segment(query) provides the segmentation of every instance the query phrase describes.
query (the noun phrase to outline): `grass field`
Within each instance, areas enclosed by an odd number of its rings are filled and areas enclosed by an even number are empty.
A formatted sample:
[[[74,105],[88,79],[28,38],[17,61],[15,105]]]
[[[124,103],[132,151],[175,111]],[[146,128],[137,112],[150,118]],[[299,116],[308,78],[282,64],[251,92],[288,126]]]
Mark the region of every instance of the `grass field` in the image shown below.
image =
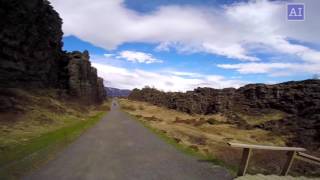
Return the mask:
[[[109,110],[109,101],[99,106],[83,106],[71,101],[60,100],[55,97],[54,92],[46,92],[36,93],[22,92],[19,90],[28,103],[21,102],[23,105],[20,112],[10,112],[0,113],[0,179],[17,179],[22,175],[38,167],[54,157],[55,153],[60,150],[79,136],[83,132],[100,120],[105,113]]]

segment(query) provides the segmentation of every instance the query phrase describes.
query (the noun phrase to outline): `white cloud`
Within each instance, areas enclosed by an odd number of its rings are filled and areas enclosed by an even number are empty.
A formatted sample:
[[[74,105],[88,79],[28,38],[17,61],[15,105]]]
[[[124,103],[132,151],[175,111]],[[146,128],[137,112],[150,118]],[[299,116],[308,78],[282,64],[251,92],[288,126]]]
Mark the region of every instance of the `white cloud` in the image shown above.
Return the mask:
[[[276,52],[284,53],[290,55],[294,55],[300,58],[304,61],[320,62],[320,52],[305,46],[292,43],[288,41],[288,37],[292,39],[320,44],[320,39],[315,30],[320,31],[320,24],[316,17],[320,16],[319,12],[315,7],[320,7],[320,1],[315,0],[305,1],[307,14],[310,13],[306,21],[298,22],[287,21],[285,16],[286,14],[286,3],[282,1],[274,1],[272,2],[265,0],[256,1],[252,1],[248,3],[241,3],[226,7],[225,13],[228,18],[237,29],[242,40],[248,43],[256,43],[272,49]],[[309,34],[307,38],[306,34]]]
[[[99,76],[103,77],[106,81],[105,82],[105,86],[121,88],[125,89],[142,88],[146,86],[156,87],[158,89],[166,91],[183,91],[192,90],[198,87],[209,87],[218,88],[235,87],[237,88],[247,83],[239,80],[228,79],[222,76],[214,75],[203,75],[195,73],[183,72],[183,73],[172,71],[173,72],[167,71],[167,73],[159,72],[151,72],[139,69],[130,70],[122,67],[117,67],[110,65],[97,63],[93,63],[93,66],[97,68]],[[186,74],[189,77],[185,77]]]
[[[292,64],[286,63],[242,63],[238,64],[219,64],[218,67],[226,69],[235,69],[242,74],[259,73],[267,73],[275,69],[282,69],[291,68],[292,66]]]
[[[114,54],[109,53],[105,53],[107,54],[104,54],[104,57],[110,58],[114,56]]]
[[[320,72],[320,64],[294,63],[241,63],[237,64],[221,64],[217,65],[218,67],[226,69],[232,69],[237,71],[242,74],[266,74],[266,73],[272,76],[286,76],[295,74],[300,73],[308,72],[309,73],[316,73]]]
[[[147,14],[139,13],[125,7],[122,0],[76,0],[50,0],[55,8],[60,14],[64,21],[63,28],[65,35],[74,35],[82,39],[107,49],[114,49],[119,45],[126,42],[136,42],[159,43],[157,50],[169,50],[173,48],[183,52],[204,52],[219,55],[244,61],[262,61],[255,54],[255,50],[265,51],[287,55],[289,57],[295,56],[291,63],[305,66],[305,72],[311,68],[312,64],[318,67],[320,60],[320,52],[304,44],[296,44],[287,39],[293,39],[302,42],[308,42],[316,44],[320,44],[320,25],[318,17],[320,16],[320,0],[314,0],[303,1],[306,6],[306,20],[299,22],[287,21],[285,17],[286,11],[286,2],[282,1],[252,0],[248,2],[244,2],[227,5],[222,8],[212,7],[199,7],[170,5],[160,7],[156,10]],[[288,64],[277,64],[264,62],[258,66],[261,68],[259,73],[286,69],[292,66]],[[237,70],[240,72],[259,71],[254,69],[249,70],[243,68],[228,68]],[[250,62],[248,67],[254,68],[258,64]],[[144,61],[140,58],[130,58],[134,61]]]
[[[167,43],[167,45],[173,45],[177,42],[186,49],[197,51],[202,51],[242,60],[257,60],[257,57],[249,55],[250,49],[246,49],[246,45],[252,43],[261,43],[283,53],[295,54],[303,58],[313,57],[313,55],[304,55],[314,51],[319,52],[308,48],[303,50],[291,50],[296,46],[285,39],[288,37],[300,40],[319,43],[320,41],[318,34],[320,27],[318,20],[319,14],[317,8],[320,4],[317,0],[306,1],[307,11],[308,18],[303,22],[287,22],[285,19],[285,2],[271,2],[264,0],[250,1],[247,3],[239,3],[227,6],[223,10],[212,7],[168,6],[162,6],[157,11],[144,15],[136,12],[125,7],[122,0],[109,0],[111,1],[97,0],[93,1],[89,0],[50,0],[61,15],[64,20],[63,28],[66,35],[75,35],[94,44],[110,49],[115,47],[125,42]],[[278,46],[282,40],[283,47]]]
[[[136,51],[130,51],[126,50],[128,51],[121,51],[117,57],[117,58],[126,59],[127,61],[140,63],[144,63],[148,64],[153,63],[162,63],[162,61],[153,57],[153,55],[149,53],[140,52]]]
[[[198,73],[187,72],[175,71],[165,71],[168,73],[178,76],[193,77],[201,77],[202,75]]]

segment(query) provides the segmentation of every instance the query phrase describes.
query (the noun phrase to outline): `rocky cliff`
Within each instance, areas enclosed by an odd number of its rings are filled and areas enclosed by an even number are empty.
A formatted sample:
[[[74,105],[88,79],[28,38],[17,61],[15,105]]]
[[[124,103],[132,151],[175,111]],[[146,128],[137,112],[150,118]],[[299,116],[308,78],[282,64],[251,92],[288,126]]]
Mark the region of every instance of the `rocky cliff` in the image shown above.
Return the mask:
[[[288,82],[274,85],[254,84],[247,85],[238,89],[230,88],[224,89],[202,88],[198,88],[193,91],[189,91],[185,93],[165,93],[152,88],[134,89],[130,95],[129,99],[149,102],[156,105],[160,105],[172,109],[189,113],[204,114],[222,113],[229,118],[230,123],[235,123],[241,127],[250,128],[261,128],[275,132],[284,134],[289,133],[296,134],[290,143],[319,148],[320,146],[320,80],[306,80],[304,81]],[[253,126],[247,123],[247,116],[258,117],[275,111],[280,112],[285,115],[279,119],[260,123]]]
[[[67,53],[62,50],[62,39],[63,33],[61,29],[62,21],[58,14],[52,7],[48,1],[44,0],[26,0],[22,1],[16,0],[0,0],[0,74],[0,88],[53,88],[64,89],[71,95],[79,98],[88,104],[100,102],[105,98],[106,94],[103,85],[103,80],[97,77],[97,72],[95,68],[91,67],[88,52],[81,53],[79,52]]]
[[[70,94],[81,99],[86,102],[99,102],[103,100],[106,96],[106,92],[103,85],[103,79],[98,77],[97,76],[97,72],[96,68],[92,67],[89,59],[89,55],[87,51],[84,51],[83,53],[75,51],[75,52],[68,53],[69,62],[67,68],[68,73],[69,77],[68,80],[69,90]]]
[[[40,87],[54,86],[58,86],[59,64],[63,64],[60,60],[63,52],[61,50],[62,44],[61,40],[63,34],[61,29],[62,21],[58,14],[53,9],[48,2],[40,0],[28,0],[24,1],[12,0],[0,0],[0,48],[1,46],[0,53],[0,85],[3,87],[13,87],[36,86]]]
[[[277,109],[291,114],[295,114],[299,116],[303,116],[312,117],[316,114],[320,113],[320,80],[307,80],[303,81],[289,82],[274,85],[256,84],[250,84],[238,89],[230,88],[221,89],[205,88],[198,88],[193,91],[187,91],[186,93],[176,92],[170,92],[166,93],[152,88],[145,88],[141,90],[137,89],[133,90],[129,97],[131,99],[145,101],[158,105],[162,105],[172,109],[176,109],[183,112],[201,114],[210,114],[220,112],[227,112],[231,110],[234,110],[253,113],[257,112],[258,113],[263,109]]]

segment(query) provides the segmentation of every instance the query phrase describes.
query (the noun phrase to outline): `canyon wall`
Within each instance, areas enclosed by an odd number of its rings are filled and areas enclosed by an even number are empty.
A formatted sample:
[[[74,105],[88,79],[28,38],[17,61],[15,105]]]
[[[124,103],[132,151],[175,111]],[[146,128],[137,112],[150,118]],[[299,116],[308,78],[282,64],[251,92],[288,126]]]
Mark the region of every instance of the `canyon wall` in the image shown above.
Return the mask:
[[[303,81],[294,81],[272,85],[258,84],[253,84],[247,85],[238,89],[230,88],[223,89],[203,88],[199,88],[185,93],[177,92],[163,92],[152,88],[134,89],[129,96],[129,99],[134,100],[143,101],[188,113],[193,114],[208,114],[221,113],[228,117],[231,123],[239,125],[239,127],[252,128],[256,127],[283,134],[295,134],[295,138],[292,139],[291,143],[301,145],[305,144],[310,147],[320,148],[320,80],[307,80]],[[254,126],[250,126],[242,115],[258,117],[275,111],[285,114],[282,119],[272,120]]]
[[[103,80],[97,76],[97,70],[91,66],[89,59],[89,55],[87,51],[82,53],[78,52],[67,53],[62,50],[63,45],[62,40],[63,33],[61,28],[62,24],[62,20],[47,0],[26,0],[22,1],[16,0],[1,0],[0,5],[0,88],[49,88],[64,89],[71,95],[79,99],[88,104],[101,102],[106,97],[106,93],[103,84]]]
[[[261,109],[268,109],[268,108],[280,110],[292,114],[305,117],[306,116],[312,118],[308,115],[317,116],[320,112],[320,80],[306,80],[304,81],[295,81],[272,85],[258,84],[249,84],[238,89],[230,88],[221,89],[205,88],[199,88],[184,93],[180,92],[163,92],[152,88],[134,89],[130,94],[129,99],[149,102],[156,105],[161,105],[173,109],[189,113],[202,114],[210,114],[220,112],[227,112],[231,110],[241,111],[253,113],[257,112],[259,113]]]
[[[0,83],[1,87],[16,87],[35,86],[39,87],[58,86],[60,60],[63,56],[62,47],[62,36],[63,34],[61,29],[62,21],[60,17],[46,1],[38,0],[27,0],[23,1],[13,0],[0,0],[0,11],[0,60]]]

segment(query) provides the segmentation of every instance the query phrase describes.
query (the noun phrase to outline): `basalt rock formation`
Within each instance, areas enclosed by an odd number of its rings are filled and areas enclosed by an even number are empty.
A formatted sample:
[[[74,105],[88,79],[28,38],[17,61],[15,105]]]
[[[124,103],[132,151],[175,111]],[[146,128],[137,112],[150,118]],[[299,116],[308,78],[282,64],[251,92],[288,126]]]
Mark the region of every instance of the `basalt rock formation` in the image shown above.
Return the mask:
[[[62,20],[47,0],[26,0],[22,1],[16,0],[0,0],[0,75],[0,88],[47,88],[64,89],[71,95],[80,99],[89,104],[102,102],[106,95],[103,85],[103,80],[97,77],[97,72],[95,68],[91,67],[88,52],[77,52],[67,53],[62,50],[62,39],[63,33],[61,29]]]
[[[287,115],[279,120],[274,120],[255,125],[254,127],[260,128],[279,133],[292,133],[296,135],[291,142],[294,146],[296,144],[308,146],[314,148],[320,148],[320,80],[306,80],[304,81],[294,81],[272,85],[258,84],[253,84],[247,85],[238,89],[230,88],[223,89],[203,88],[198,88],[193,91],[189,91],[185,93],[177,92],[170,92],[166,93],[152,88],[134,89],[128,99],[143,101],[188,113],[203,114],[207,114],[222,113],[229,117],[230,122],[249,129],[251,127],[238,114],[243,114],[255,116],[263,114],[272,110],[283,112]]]
[[[97,77],[97,72],[96,68],[92,67],[89,59],[89,55],[87,51],[84,51],[83,53],[75,51],[75,52],[68,53],[69,61],[67,68],[69,77],[68,81],[69,89],[70,94],[76,97],[80,98],[86,102],[98,102],[102,100],[106,97],[106,93],[104,89],[103,83],[103,79]]]
[[[231,98],[235,93],[236,90],[232,88],[224,89],[222,90],[210,88],[198,88],[193,91],[187,91],[186,93],[178,92],[170,92],[166,93],[152,88],[145,88],[141,90],[137,89],[134,89],[129,96],[129,99],[149,102],[156,105],[161,105],[169,108],[188,113],[193,114],[193,113],[198,114],[210,114],[227,111],[232,105]]]
[[[189,113],[204,114],[210,114],[220,112],[226,112],[232,110],[237,110],[254,113],[256,110],[258,113],[263,109],[268,109],[268,108],[280,110],[290,114],[311,118],[315,117],[319,118],[318,116],[320,112],[320,80],[304,80],[306,81],[288,82],[274,85],[256,84],[250,84],[238,89],[230,88],[223,89],[203,88],[198,88],[193,91],[187,91],[186,93],[176,92],[170,92],[166,93],[152,88],[134,89],[128,98],[135,100],[146,101],[156,105],[162,105],[170,108]]]
[[[61,40],[63,34],[61,29],[62,21],[58,14],[52,8],[47,1],[39,0],[28,0],[24,1],[12,0],[0,0],[0,48],[1,46],[0,53],[0,83],[1,87],[15,87],[34,86],[39,87],[58,86],[59,72],[59,63],[63,64],[60,60],[64,54],[61,50],[62,44]]]

